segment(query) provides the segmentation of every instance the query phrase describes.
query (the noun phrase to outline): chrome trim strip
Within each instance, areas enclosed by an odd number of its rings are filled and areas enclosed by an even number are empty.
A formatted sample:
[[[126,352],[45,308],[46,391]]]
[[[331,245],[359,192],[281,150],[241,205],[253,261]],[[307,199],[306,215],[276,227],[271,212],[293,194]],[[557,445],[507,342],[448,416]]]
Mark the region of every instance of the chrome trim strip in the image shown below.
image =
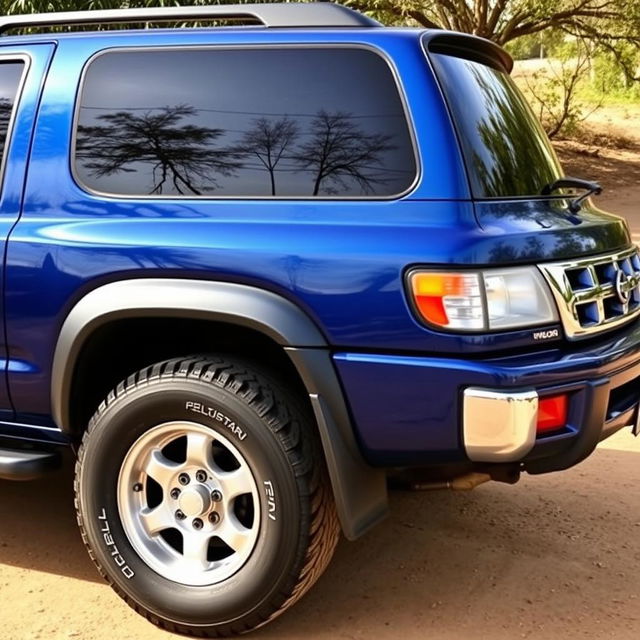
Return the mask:
[[[625,325],[634,319],[640,317],[640,256],[638,248],[634,247],[611,254],[560,263],[542,264],[539,268],[550,287],[558,307],[566,336],[570,340],[580,340]],[[585,323],[579,318],[578,308],[582,305],[594,303],[597,315],[591,323]],[[583,287],[576,289],[570,284],[569,273],[581,270],[588,280]],[[606,317],[605,300],[611,300],[620,305],[621,313],[609,318]],[[610,268],[616,273],[616,278],[606,282],[601,282],[596,268]],[[626,263],[627,268],[626,272],[620,267],[621,263]],[[629,301],[623,301],[628,295]],[[622,272],[626,277],[620,276]]]
[[[533,389],[509,393],[493,391],[488,389],[470,387],[464,391],[463,412],[463,439],[466,452],[469,459],[475,462],[513,462],[521,459],[530,452],[535,444],[539,401],[537,392]]]
[[[12,427],[29,429],[33,429],[37,431],[47,431],[56,432],[60,433],[62,431],[57,427],[45,426],[33,424],[22,423],[18,422],[0,421],[0,429],[8,426]]]

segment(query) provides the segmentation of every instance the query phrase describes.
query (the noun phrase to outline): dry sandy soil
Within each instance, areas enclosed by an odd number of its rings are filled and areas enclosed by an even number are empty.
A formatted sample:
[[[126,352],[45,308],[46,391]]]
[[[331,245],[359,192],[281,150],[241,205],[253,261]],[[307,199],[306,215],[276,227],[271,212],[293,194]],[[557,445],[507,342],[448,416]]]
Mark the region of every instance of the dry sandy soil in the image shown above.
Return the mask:
[[[258,639],[379,639],[490,640],[582,638],[636,640],[640,637],[640,441],[624,431],[608,441],[583,464],[567,472],[540,477],[526,477],[515,487],[491,483],[471,493],[393,493],[391,518],[356,543],[341,542],[332,565],[314,589],[299,604],[273,624],[251,636]],[[171,637],[137,616],[101,581],[88,558],[77,533],[72,506],[71,469],[69,465],[54,478],[27,484],[0,482],[0,636],[3,640],[124,639],[152,640]],[[628,216],[640,242],[640,154],[637,149],[599,152],[598,156],[575,152],[575,145],[563,142],[561,152],[568,174],[601,178],[607,190],[598,202],[605,208]],[[593,155],[595,146],[585,149]]]

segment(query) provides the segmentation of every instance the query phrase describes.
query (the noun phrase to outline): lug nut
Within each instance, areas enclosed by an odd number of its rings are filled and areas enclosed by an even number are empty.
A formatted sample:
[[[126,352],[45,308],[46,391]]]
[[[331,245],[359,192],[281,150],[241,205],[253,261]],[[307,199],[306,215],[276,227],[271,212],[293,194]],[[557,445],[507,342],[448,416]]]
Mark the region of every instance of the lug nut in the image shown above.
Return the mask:
[[[211,512],[208,517],[209,521],[213,524],[218,524],[220,520],[220,515],[216,512]]]
[[[184,513],[179,509],[175,512],[175,516],[177,520],[184,520],[186,517]]]
[[[222,495],[220,491],[218,490],[214,490],[211,494],[211,498],[213,502],[220,502],[222,499]]]
[[[190,479],[189,475],[185,473],[181,473],[178,478],[179,483],[184,486],[188,485],[190,483]]]
[[[136,492],[141,492],[143,488],[143,487],[142,483],[135,483],[133,486],[133,491]]]
[[[199,518],[195,518],[192,523],[194,529],[199,530],[203,528],[203,521]]]
[[[175,500],[176,499],[179,497],[180,493],[181,493],[179,488],[173,488],[172,490],[171,488],[170,494],[171,498]]]
[[[206,471],[202,470],[198,470],[195,476],[197,481],[202,483],[206,482],[208,476]]]

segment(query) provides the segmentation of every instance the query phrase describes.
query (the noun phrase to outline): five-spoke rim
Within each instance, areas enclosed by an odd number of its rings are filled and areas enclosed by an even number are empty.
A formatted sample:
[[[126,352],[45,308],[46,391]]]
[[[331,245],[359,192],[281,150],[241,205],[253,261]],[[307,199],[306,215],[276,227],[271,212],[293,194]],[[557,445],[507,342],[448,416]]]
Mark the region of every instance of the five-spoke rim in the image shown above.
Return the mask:
[[[236,447],[225,437],[200,424],[189,422],[169,422],[154,427],[141,436],[131,447],[121,467],[118,482],[118,504],[121,521],[129,541],[144,562],[163,577],[182,584],[197,586],[213,584],[227,579],[244,565],[255,547],[260,523],[260,512],[257,485],[251,469]]]

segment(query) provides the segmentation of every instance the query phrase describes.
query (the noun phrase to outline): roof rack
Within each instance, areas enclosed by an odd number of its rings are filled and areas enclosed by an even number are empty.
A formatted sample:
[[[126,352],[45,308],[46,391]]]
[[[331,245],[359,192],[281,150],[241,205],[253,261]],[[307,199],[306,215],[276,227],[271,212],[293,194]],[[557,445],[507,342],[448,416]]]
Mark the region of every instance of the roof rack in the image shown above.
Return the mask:
[[[0,17],[0,34],[19,28],[54,26],[112,24],[134,22],[154,22],[186,20],[190,21],[224,19],[253,19],[267,27],[379,27],[380,23],[360,13],[341,5],[328,2],[313,2],[311,3],[289,3],[247,4],[180,7],[147,8],[115,10],[96,10],[8,16]]]

